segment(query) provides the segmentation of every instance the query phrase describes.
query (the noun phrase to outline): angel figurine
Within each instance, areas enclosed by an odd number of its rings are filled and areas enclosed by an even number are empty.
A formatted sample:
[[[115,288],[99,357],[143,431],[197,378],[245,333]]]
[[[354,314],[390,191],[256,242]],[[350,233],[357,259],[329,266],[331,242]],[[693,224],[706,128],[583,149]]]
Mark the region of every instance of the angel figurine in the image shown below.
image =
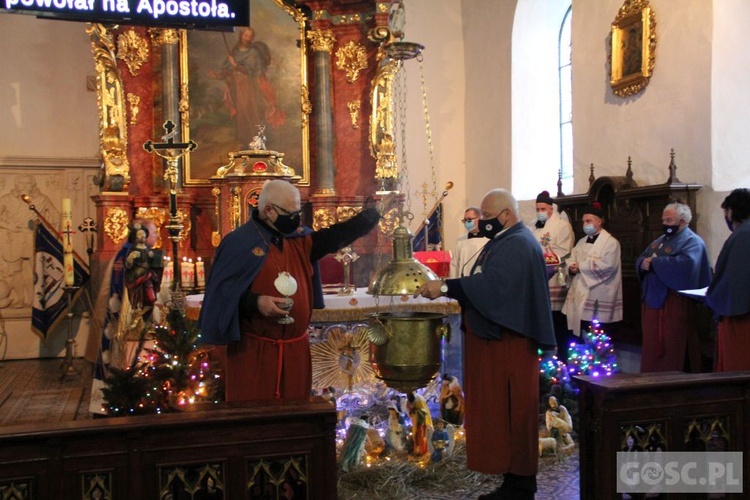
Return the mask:
[[[447,424],[441,419],[434,420],[434,429],[428,429],[428,445],[430,454],[430,458],[433,463],[438,462],[452,455],[455,443],[455,429],[453,425]]]

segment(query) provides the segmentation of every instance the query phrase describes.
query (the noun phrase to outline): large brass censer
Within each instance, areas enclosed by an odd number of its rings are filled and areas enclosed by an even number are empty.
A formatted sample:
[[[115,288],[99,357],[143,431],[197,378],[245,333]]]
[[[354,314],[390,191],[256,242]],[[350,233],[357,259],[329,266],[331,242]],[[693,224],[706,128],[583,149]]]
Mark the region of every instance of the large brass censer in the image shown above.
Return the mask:
[[[449,325],[446,321],[447,316],[437,313],[415,312],[375,313],[369,321],[370,353],[370,362],[377,377],[389,387],[405,393],[426,386],[440,370],[441,362],[441,341],[444,337],[449,341],[450,331]]]
[[[409,392],[427,385],[439,371],[441,363],[441,343],[443,338],[449,338],[449,329],[445,315],[436,313],[402,312],[380,312],[372,315],[369,320],[370,362],[377,377],[385,382],[387,386],[402,392]],[[393,258],[386,268],[381,271],[370,285],[368,293],[377,296],[392,296],[411,295],[427,281],[439,279],[435,273],[413,257],[411,235],[406,227],[400,226],[394,231],[393,248]]]

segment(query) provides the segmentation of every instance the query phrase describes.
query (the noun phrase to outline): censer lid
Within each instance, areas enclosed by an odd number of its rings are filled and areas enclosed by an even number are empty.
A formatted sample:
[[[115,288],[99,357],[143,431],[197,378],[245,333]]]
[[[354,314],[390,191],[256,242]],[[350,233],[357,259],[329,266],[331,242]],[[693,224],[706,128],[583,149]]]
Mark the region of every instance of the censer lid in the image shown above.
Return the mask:
[[[427,281],[440,279],[436,273],[413,257],[412,244],[412,236],[408,229],[402,225],[396,228],[393,235],[393,259],[383,270],[379,272],[368,288],[368,293],[377,296],[390,296],[411,295]]]

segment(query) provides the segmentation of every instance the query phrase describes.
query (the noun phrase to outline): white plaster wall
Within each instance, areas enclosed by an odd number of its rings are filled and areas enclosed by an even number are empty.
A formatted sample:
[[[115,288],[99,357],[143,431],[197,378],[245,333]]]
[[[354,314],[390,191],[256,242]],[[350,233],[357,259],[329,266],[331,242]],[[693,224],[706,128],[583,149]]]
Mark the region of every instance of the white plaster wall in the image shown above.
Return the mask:
[[[712,48],[712,87],[711,91],[712,111],[711,121],[712,159],[712,190],[708,190],[698,199],[703,216],[700,222],[706,230],[703,234],[714,261],[723,243],[730,233],[724,226],[723,213],[719,206],[731,190],[740,187],[750,188],[750,141],[748,137],[748,114],[750,110],[750,93],[747,88],[750,75],[750,52],[746,48],[746,33],[750,20],[750,2],[739,0],[713,1],[713,24],[714,38]]]
[[[514,22],[512,55],[513,59],[512,92],[512,162],[513,168],[512,191],[519,200],[534,200],[540,191],[546,190],[555,195],[560,163],[560,119],[559,106],[560,102],[559,77],[559,33],[561,24],[569,5],[566,1],[524,0],[517,4]]]
[[[86,77],[95,73],[90,43],[83,23],[43,20],[24,15],[0,14],[0,106],[0,193],[5,193],[12,187],[15,176],[22,171],[35,176],[55,172],[53,182],[36,186],[60,209],[62,197],[73,198],[73,216],[78,220],[91,215],[92,205],[88,197],[95,191],[92,180],[98,169],[98,117],[96,93],[86,89]],[[0,312],[7,348],[6,359],[64,356],[68,327],[67,318],[43,341],[31,331],[30,308],[7,307]],[[71,326],[77,337],[79,356],[88,340],[88,319],[82,319],[78,308]],[[85,242],[76,240],[76,250],[86,259]]]
[[[704,0],[662,0],[650,3],[656,14],[657,47],[655,67],[649,85],[641,93],[625,98],[614,96],[609,85],[608,44],[611,23],[615,18],[622,3],[618,0],[600,0],[594,9],[588,0],[573,0],[573,89],[576,193],[588,189],[589,164],[594,162],[596,175],[625,175],[628,157],[632,157],[634,176],[640,185],[659,183],[667,181],[670,148],[675,148],[678,177],[684,182],[710,183],[711,149],[711,17],[711,3]]]
[[[705,186],[698,192],[696,220],[698,232],[706,241],[710,255],[714,261],[727,234],[716,216],[717,198],[713,191],[714,169],[713,96],[712,83],[716,69],[712,63],[712,44],[722,45],[725,33],[713,26],[714,4],[723,3],[704,0],[662,0],[650,3],[656,14],[657,46],[655,68],[649,84],[643,92],[624,99],[613,95],[609,86],[609,68],[607,59],[609,25],[614,19],[621,4],[618,0],[603,0],[594,7],[587,0],[573,0],[573,34],[574,128],[576,192],[587,191],[588,165],[594,162],[596,175],[624,175],[628,157],[632,157],[634,177],[641,186],[665,182],[668,177],[669,151],[674,147],[676,154],[677,176],[683,182],[699,183]]]
[[[460,221],[466,204],[479,203],[469,196],[468,185],[470,181],[467,171],[465,138],[463,132],[466,126],[464,104],[466,92],[466,83],[464,71],[464,34],[461,22],[461,1],[451,0],[409,0],[405,3],[407,18],[405,29],[405,40],[419,43],[425,46],[422,65],[424,74],[434,159],[435,181],[438,193],[442,193],[448,180],[455,184],[444,201],[445,241],[447,250],[452,250],[457,239],[465,231]],[[426,130],[419,64],[416,60],[405,61],[404,67],[407,73],[407,153],[411,208],[416,217],[410,227],[413,233],[418,227],[423,213],[423,199],[413,193],[422,190],[421,184],[426,183],[432,192],[433,180]],[[428,210],[436,203],[433,197],[428,203]]]
[[[94,62],[91,47],[84,23],[63,21],[41,20],[29,15],[0,14],[0,69],[0,160],[7,157],[62,158],[95,158],[98,154],[99,132],[96,92],[86,90],[86,77],[95,75]]]
[[[713,2],[714,40],[712,51],[712,89],[711,93],[712,111],[712,162],[713,166],[712,179],[713,188],[717,191],[730,191],[736,187],[750,187],[750,141],[748,137],[748,112],[750,112],[750,92],[748,92],[748,79],[750,75],[750,51],[746,49],[747,37],[747,28],[750,24],[750,3],[745,0],[722,0]]]
[[[466,94],[465,102],[466,124],[464,133],[466,148],[467,177],[466,182],[466,199],[471,204],[478,204],[487,191],[497,187],[511,189],[511,36],[516,5],[516,0],[490,1],[466,0],[462,2],[463,30],[464,34]]]

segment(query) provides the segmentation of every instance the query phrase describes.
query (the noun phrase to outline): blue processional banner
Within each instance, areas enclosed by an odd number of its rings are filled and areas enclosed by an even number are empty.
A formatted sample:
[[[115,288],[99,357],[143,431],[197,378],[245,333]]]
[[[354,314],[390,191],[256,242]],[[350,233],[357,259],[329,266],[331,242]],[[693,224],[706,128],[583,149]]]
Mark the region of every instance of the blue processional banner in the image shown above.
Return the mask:
[[[43,339],[47,338],[64,316],[67,306],[64,278],[63,242],[55,229],[44,219],[40,217],[37,221],[35,229],[34,266],[34,293],[32,309],[32,330]],[[73,303],[77,300],[89,278],[89,270],[78,255],[74,253],[74,265],[75,287],[71,297]]]

